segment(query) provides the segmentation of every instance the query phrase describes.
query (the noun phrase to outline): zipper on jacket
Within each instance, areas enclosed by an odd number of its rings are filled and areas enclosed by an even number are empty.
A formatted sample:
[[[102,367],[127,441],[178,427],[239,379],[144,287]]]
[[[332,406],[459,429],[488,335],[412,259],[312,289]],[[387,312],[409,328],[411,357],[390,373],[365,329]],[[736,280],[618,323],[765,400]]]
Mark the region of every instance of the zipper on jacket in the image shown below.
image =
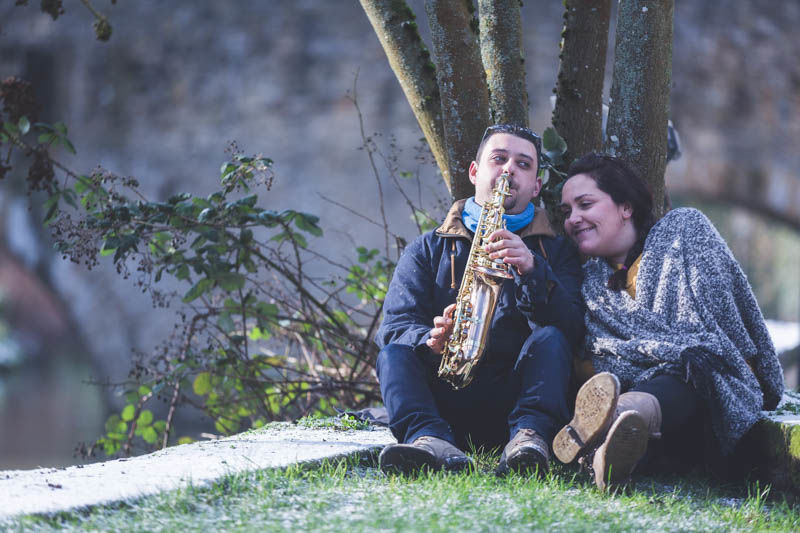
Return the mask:
[[[455,249],[455,239],[451,239],[451,252],[450,256],[451,260],[451,288],[456,289],[455,276],[455,254],[456,256]]]

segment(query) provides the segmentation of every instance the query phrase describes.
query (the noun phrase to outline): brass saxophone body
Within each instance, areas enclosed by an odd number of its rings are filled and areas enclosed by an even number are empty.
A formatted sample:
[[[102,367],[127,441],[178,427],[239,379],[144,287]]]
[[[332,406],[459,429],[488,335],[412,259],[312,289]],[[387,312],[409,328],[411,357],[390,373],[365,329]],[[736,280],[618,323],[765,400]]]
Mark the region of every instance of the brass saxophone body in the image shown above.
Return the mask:
[[[490,199],[483,205],[456,300],[456,306],[452,313],[453,323],[453,332],[445,345],[439,369],[438,376],[451,384],[455,390],[466,387],[473,379],[473,370],[480,361],[486,346],[493,315],[495,311],[503,281],[513,277],[509,272],[508,265],[501,260],[492,260],[483,248],[490,242],[487,237],[495,231],[505,227],[503,219],[505,197],[510,195],[509,190],[508,173],[503,173],[497,180]]]

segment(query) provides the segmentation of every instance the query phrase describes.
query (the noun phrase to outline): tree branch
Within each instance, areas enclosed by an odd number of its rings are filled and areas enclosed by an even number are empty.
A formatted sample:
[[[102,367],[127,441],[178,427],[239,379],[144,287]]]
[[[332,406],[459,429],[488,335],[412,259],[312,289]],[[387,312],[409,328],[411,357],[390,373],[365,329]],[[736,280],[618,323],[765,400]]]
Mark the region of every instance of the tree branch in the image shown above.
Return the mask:
[[[602,97],[611,4],[610,0],[565,0],[564,26],[562,32],[560,63],[556,87],[556,104],[553,114],[553,124],[556,130],[567,143],[568,151],[565,155],[564,165],[568,166],[574,159],[588,152],[601,150],[602,144]]]
[[[463,0],[426,0],[425,4],[431,30],[437,78],[442,105],[445,144],[451,181],[450,191],[454,200],[474,195],[474,188],[468,178],[467,172],[485,128],[490,122],[488,103],[488,92],[473,16],[470,11],[471,3]]]
[[[644,0],[627,0],[620,2],[616,35],[615,61],[605,149],[628,161],[649,184],[653,193],[657,217],[664,213],[664,173],[666,165],[667,133],[671,79],[674,0],[655,2]]]
[[[520,4],[519,0],[478,0],[481,55],[488,86],[491,121],[495,123],[507,123],[528,126],[528,100],[525,79],[524,60],[524,52],[522,44]]]
[[[442,119],[440,94],[435,75],[436,68],[431,59],[428,51],[419,35],[414,13],[403,0],[360,0],[362,6],[375,31],[398,81],[413,111],[448,188],[452,190],[444,138],[444,129]]]

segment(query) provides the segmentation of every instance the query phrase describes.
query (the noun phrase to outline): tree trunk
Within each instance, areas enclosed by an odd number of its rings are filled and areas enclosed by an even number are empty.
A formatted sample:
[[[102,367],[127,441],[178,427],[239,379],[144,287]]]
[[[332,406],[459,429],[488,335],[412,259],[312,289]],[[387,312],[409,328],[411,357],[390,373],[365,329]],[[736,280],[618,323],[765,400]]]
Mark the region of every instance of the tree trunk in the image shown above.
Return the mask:
[[[524,53],[522,42],[520,4],[519,0],[478,0],[481,57],[486,75],[489,94],[490,119],[494,123],[513,124],[528,126],[528,100],[525,80]]]
[[[471,3],[460,0],[426,0],[425,4],[431,30],[437,77],[442,106],[445,145],[451,184],[450,192],[454,200],[474,195],[474,188],[468,178],[467,172],[483,133],[490,121],[488,92],[476,33],[474,29],[474,18],[470,11]]]
[[[606,150],[621,157],[631,164],[649,184],[654,196],[656,215],[660,218],[664,209],[664,173],[666,165],[667,129],[671,76],[674,0],[620,0],[616,35],[615,58],[610,107],[607,127]]]
[[[573,160],[588,152],[601,150],[602,146],[602,98],[611,5],[610,0],[565,0],[564,26],[562,32],[560,63],[556,86],[556,103],[553,115],[553,126],[567,144],[567,151],[564,155],[564,166],[568,167]]]
[[[414,13],[403,0],[360,0],[363,8],[369,19],[384,50],[394,73],[397,78],[412,109],[448,188],[452,190],[451,180],[445,148],[440,95],[436,79],[436,68],[431,60],[430,55],[419,35]]]

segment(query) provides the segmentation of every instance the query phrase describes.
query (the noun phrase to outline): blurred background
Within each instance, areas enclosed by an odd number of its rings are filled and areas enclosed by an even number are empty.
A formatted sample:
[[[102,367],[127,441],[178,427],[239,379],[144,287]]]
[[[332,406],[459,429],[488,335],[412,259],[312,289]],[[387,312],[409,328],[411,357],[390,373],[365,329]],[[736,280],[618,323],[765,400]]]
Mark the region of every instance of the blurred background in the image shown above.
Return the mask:
[[[22,7],[9,0],[0,5],[0,80],[14,75],[34,82],[44,122],[65,122],[78,154],[59,153],[60,162],[80,173],[101,166],[123,176],[136,176],[148,196],[161,200],[181,190],[204,195],[216,186],[227,145],[234,140],[245,153],[260,153],[275,160],[276,177],[270,192],[259,192],[266,207],[298,209],[319,215],[326,235],[315,244],[329,256],[347,262],[356,246],[383,247],[383,234],[357,215],[379,220],[379,184],[388,218],[397,233],[413,238],[416,231],[404,202],[379,165],[380,184],[366,157],[359,125],[378,144],[387,164],[418,176],[424,203],[441,216],[447,192],[435,166],[418,155],[421,132],[358,1],[276,0],[264,2],[198,0],[178,2],[95,2],[112,23],[113,35],[107,44],[94,39],[91,14],[77,1],[64,2],[65,13],[55,20],[40,11],[37,1]],[[797,388],[797,351],[800,310],[800,88],[800,41],[793,35],[800,22],[800,2],[675,2],[672,119],[680,135],[682,156],[667,166],[667,187],[674,206],[691,205],[702,209],[718,227],[749,277],[763,311],[779,336],[788,387]],[[123,403],[111,390],[92,383],[120,383],[129,373],[132,353],[152,351],[171,331],[175,310],[156,308],[134,283],[119,276],[108,261],[91,270],[62,260],[42,226],[41,198],[27,196],[23,176],[11,172],[0,185],[0,469],[62,466],[81,461],[72,454],[77,443],[98,437],[108,414]],[[539,132],[550,125],[563,8],[560,2],[527,0],[522,8],[531,124]],[[422,0],[408,2],[418,15],[423,39],[428,39]],[[609,84],[613,41],[609,48]]]

